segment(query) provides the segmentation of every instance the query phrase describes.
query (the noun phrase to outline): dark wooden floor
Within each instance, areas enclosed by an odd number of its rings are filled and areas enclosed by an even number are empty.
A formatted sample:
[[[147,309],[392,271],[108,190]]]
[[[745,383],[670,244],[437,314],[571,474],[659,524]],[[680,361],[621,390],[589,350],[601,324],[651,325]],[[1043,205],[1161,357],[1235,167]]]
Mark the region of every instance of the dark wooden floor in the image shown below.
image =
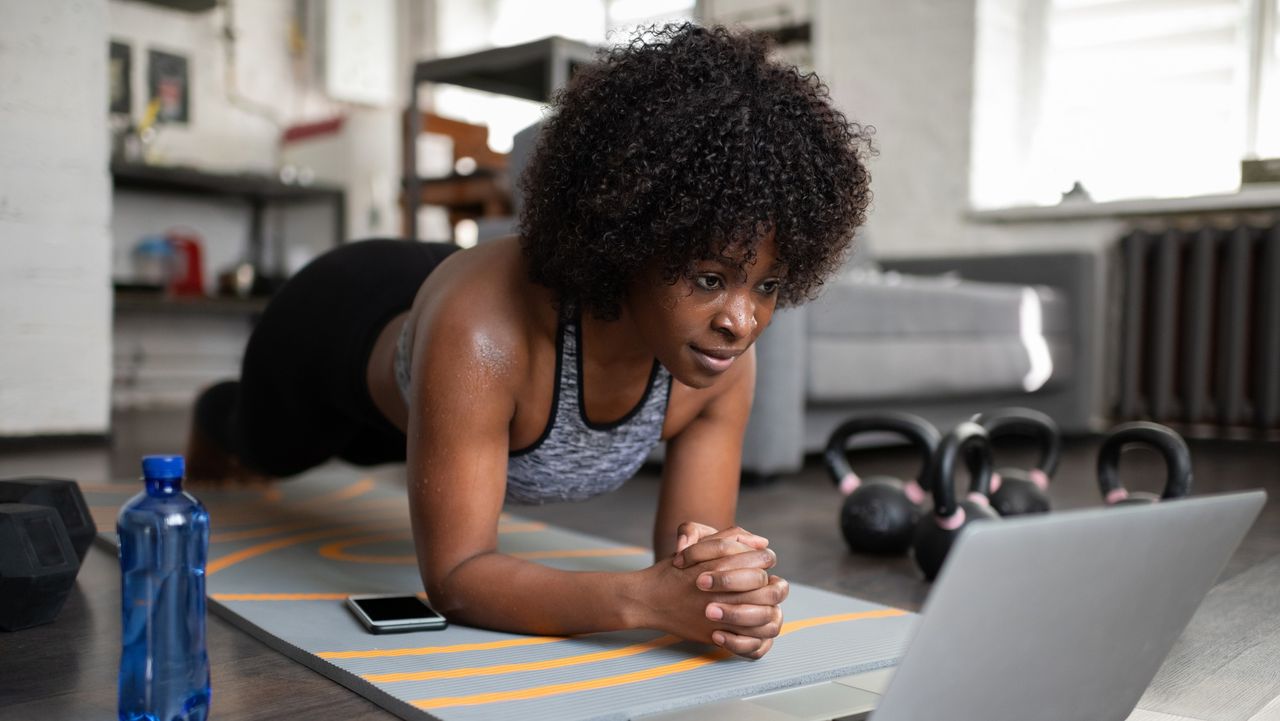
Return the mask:
[[[0,636],[0,720],[113,718],[120,634],[119,573],[114,556],[95,546],[81,571],[76,587],[56,622],[45,626]],[[812,462],[801,471],[765,488],[745,489],[740,497],[739,520],[744,527],[768,537],[780,560],[776,572],[790,580],[909,609],[919,609],[929,590],[908,558],[882,559],[851,554],[845,550],[836,521],[840,500],[818,464]],[[209,651],[212,669],[214,719],[388,719],[395,718],[359,696],[275,652],[215,616],[209,616]],[[92,481],[138,476],[138,459],[146,453],[180,452],[186,425],[185,414],[150,412],[116,417],[112,443],[0,451],[0,478],[28,475],[54,475]],[[1273,496],[1222,576],[1224,581],[1280,554],[1280,443],[1192,441],[1196,494],[1263,487]],[[581,504],[514,509],[519,514],[628,543],[648,545],[658,485],[655,473],[646,470],[616,493]],[[1057,508],[1078,508],[1100,504],[1092,476],[1097,438],[1069,440],[1052,493]],[[900,449],[861,452],[854,460],[859,473],[914,474],[910,455]],[[1126,456],[1123,472],[1131,487],[1154,489],[1162,483],[1162,468],[1155,454],[1136,452]],[[1011,461],[1028,454],[1020,448],[1007,451]]]

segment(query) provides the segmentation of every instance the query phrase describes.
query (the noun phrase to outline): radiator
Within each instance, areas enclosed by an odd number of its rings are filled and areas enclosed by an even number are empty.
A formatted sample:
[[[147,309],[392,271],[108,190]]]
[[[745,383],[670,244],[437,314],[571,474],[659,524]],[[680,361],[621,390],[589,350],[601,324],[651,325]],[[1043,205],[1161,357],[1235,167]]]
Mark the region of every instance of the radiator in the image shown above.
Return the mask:
[[[1280,429],[1280,223],[1264,227],[1243,224],[1233,227],[1135,229],[1120,240],[1118,264],[1119,309],[1118,368],[1113,411],[1117,421],[1141,419],[1192,427],[1204,435],[1232,435],[1245,430],[1268,432]]]

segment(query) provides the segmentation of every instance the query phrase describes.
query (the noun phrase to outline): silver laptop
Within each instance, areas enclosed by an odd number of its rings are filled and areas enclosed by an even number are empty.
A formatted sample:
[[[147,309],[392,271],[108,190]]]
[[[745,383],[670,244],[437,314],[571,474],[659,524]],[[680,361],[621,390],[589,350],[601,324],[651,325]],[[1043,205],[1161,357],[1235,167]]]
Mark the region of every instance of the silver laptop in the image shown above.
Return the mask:
[[[644,718],[648,719],[734,719],[738,721],[787,721],[841,718],[887,721],[946,719],[953,721],[1026,721],[1030,719],[1118,721],[1128,718],[1169,651],[1262,508],[1267,494],[1253,491],[1139,506],[1073,511],[973,525],[962,534],[925,605],[913,639],[898,667],[818,684]]]

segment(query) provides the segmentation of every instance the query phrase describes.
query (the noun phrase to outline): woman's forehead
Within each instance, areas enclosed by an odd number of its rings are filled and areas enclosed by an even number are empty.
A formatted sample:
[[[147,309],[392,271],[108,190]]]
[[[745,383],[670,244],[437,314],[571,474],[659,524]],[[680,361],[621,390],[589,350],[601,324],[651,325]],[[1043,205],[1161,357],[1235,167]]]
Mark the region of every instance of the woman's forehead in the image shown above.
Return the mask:
[[[721,245],[717,256],[711,259],[736,268],[744,268],[748,266],[761,266],[767,269],[771,269],[779,264],[777,251],[778,251],[774,233],[772,229],[749,241],[742,240]]]

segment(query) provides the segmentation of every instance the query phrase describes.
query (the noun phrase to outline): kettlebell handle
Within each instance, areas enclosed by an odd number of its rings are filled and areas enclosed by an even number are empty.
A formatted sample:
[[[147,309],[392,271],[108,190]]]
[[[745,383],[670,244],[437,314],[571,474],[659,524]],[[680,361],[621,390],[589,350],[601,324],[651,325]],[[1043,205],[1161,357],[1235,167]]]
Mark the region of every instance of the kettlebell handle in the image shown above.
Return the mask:
[[[860,413],[843,422],[831,435],[823,454],[824,461],[830,474],[837,482],[855,472],[847,460],[846,449],[851,439],[860,434],[871,432],[888,432],[904,437],[921,456],[921,470],[917,477],[922,478],[928,464],[935,453],[940,439],[940,434],[932,424],[920,417],[909,413],[890,411]]]
[[[954,477],[957,459],[962,456],[971,476],[971,492],[989,496],[992,473],[992,457],[987,431],[974,421],[963,421],[941,439],[928,472],[929,488],[933,494],[935,516],[946,519],[954,516],[959,508],[956,497]]]
[[[986,430],[991,440],[1012,435],[1030,437],[1039,444],[1040,454],[1036,467],[1049,476],[1054,476],[1059,465],[1062,445],[1059,429],[1051,417],[1033,409],[1017,407],[1010,407],[979,414],[972,418]]]
[[[1107,501],[1119,495],[1127,495],[1118,478],[1120,455],[1127,445],[1137,443],[1155,448],[1165,459],[1167,475],[1162,499],[1180,498],[1189,495],[1192,483],[1192,468],[1190,452],[1185,440],[1177,433],[1162,425],[1144,421],[1135,421],[1117,426],[1111,430],[1099,449],[1097,463],[1097,475],[1100,491]]]

